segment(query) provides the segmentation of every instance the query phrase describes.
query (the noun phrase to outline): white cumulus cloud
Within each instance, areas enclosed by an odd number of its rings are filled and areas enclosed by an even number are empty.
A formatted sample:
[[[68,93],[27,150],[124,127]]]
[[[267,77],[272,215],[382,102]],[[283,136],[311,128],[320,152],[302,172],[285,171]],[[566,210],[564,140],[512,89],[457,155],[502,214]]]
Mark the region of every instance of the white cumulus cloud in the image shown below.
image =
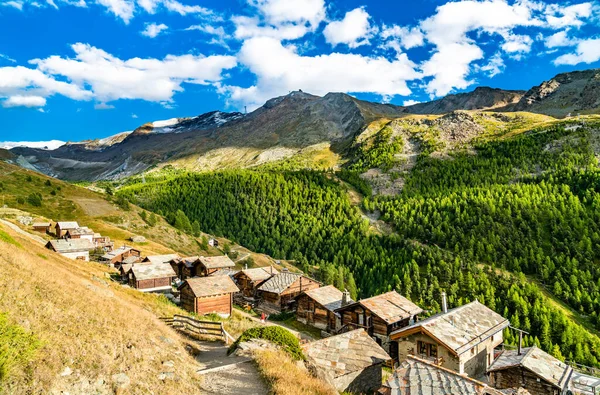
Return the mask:
[[[148,25],[147,23],[145,28],[141,33],[142,35],[150,38],[154,38],[158,36],[160,34],[168,29],[168,26],[164,24],[149,23]]]
[[[578,42],[575,52],[565,54],[558,57],[554,62],[557,65],[576,65],[582,63],[589,64],[600,60],[600,38],[596,38],[594,39],[589,39]]]
[[[46,105],[46,100],[44,97],[38,96],[15,95],[9,97],[1,102],[3,107],[42,107]]]
[[[364,8],[357,8],[347,12],[342,20],[330,22],[323,31],[326,41],[334,47],[339,44],[346,44],[351,48],[355,48],[369,43],[369,40],[377,30],[371,26],[370,20],[370,16]]]

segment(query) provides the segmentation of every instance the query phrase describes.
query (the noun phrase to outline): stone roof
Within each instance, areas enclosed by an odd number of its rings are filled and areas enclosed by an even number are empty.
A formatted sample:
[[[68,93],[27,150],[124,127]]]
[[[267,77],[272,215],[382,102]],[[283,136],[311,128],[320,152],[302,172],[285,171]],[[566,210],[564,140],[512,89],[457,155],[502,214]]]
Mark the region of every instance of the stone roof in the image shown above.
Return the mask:
[[[237,286],[229,276],[210,276],[208,277],[200,277],[188,278],[180,287],[187,283],[196,297],[202,297],[218,295],[222,294],[239,292],[239,288]]]
[[[207,257],[201,256],[197,259],[208,269],[215,269],[231,267],[235,267],[235,263],[226,255],[219,256]]]
[[[594,395],[598,394],[598,390],[600,387],[600,378],[584,374],[580,372],[574,370],[569,384],[569,388],[572,392],[576,394],[587,395]]]
[[[167,264],[176,259],[179,258],[179,254],[168,254],[166,255],[160,255],[148,256],[143,259],[143,262],[149,262],[155,264]]]
[[[215,271],[209,274],[209,276],[217,276],[226,275],[232,277],[238,273],[239,271],[234,269],[228,268],[221,268],[223,269],[218,269]]]
[[[391,333],[391,337],[395,340],[409,334],[421,331],[434,338],[450,350],[459,355],[469,350],[489,336],[501,331],[509,325],[508,320],[477,301],[475,301],[450,310],[445,313],[438,314]]]
[[[302,274],[287,272],[282,272],[273,276],[258,287],[258,290],[271,293],[280,294],[296,281],[303,276]]]
[[[343,293],[334,286],[329,284],[328,286],[317,288],[304,292],[306,295],[324,307],[328,310],[332,312],[342,306]],[[353,303],[353,302],[350,298],[348,302]]]
[[[123,259],[122,263],[127,264],[133,264],[139,262],[139,257],[133,255]]]
[[[33,223],[32,227],[36,228],[37,227],[47,227],[51,226],[51,223],[49,222],[35,222],[37,223]]]
[[[124,246],[122,246],[102,256],[102,259],[110,260],[127,252],[133,249],[132,247]]]
[[[383,390],[380,392],[386,395],[445,395],[449,394],[458,395],[503,395],[503,392],[490,387],[484,383],[459,374],[453,371],[436,365],[432,363],[413,356],[408,356],[406,360],[398,367],[384,385]]]
[[[79,224],[77,222],[71,221],[68,221],[64,222],[57,222],[57,224],[56,225],[60,227],[61,230],[72,229],[74,229],[79,228]]]
[[[269,278],[273,275],[280,273],[272,267],[261,267],[249,269],[245,269],[240,272],[247,276],[251,281],[260,281],[265,280]]]
[[[94,233],[90,228],[86,227],[77,227],[79,228],[72,229],[68,229],[68,234],[72,236],[75,235],[94,235]]]
[[[385,362],[392,358],[362,329],[355,330],[302,345],[303,351],[307,358],[308,362],[316,368],[318,372],[332,379],[354,372],[360,371],[373,365]]]
[[[359,304],[371,311],[387,323],[390,324],[406,319],[418,314],[422,313],[423,310],[418,306],[403,296],[394,291],[385,293],[366,299],[360,300],[354,304]],[[352,304],[343,307],[353,306]]]
[[[138,265],[134,264],[130,269],[133,274],[137,280],[143,280],[160,278],[171,277],[176,277],[176,274],[170,265],[160,264],[140,264]]]
[[[572,373],[572,368],[566,364],[557,359],[535,346],[523,349],[520,356],[517,350],[505,350],[496,359],[489,368],[488,371],[496,371],[518,366],[525,368],[538,376],[544,380],[560,389],[564,389]]]
[[[49,241],[46,245],[46,247],[51,246],[53,250],[59,253],[80,252],[89,251],[95,248],[93,244],[87,239],[74,239],[68,240],[60,239]]]

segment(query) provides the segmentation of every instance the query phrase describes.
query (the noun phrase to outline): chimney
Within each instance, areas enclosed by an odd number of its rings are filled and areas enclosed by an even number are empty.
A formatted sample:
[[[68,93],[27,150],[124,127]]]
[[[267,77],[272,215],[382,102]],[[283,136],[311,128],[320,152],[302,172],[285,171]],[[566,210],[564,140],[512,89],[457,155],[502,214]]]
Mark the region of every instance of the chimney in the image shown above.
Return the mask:
[[[443,313],[447,313],[448,309],[447,308],[447,300],[446,293],[444,292],[441,293],[442,301],[442,311]]]
[[[248,268],[247,262],[245,265],[244,263],[244,270],[247,270]]]
[[[349,304],[350,302],[350,294],[347,290],[343,290],[345,291],[342,293],[341,307],[343,307]]]
[[[522,340],[523,332],[519,330],[519,338],[517,351],[517,355],[519,355],[519,357],[522,353]]]

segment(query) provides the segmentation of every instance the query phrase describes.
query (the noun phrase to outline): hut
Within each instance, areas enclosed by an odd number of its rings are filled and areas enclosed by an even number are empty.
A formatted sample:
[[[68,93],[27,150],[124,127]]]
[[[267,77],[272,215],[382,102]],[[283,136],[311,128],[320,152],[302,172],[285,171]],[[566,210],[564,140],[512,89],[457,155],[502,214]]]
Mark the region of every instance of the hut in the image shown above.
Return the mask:
[[[209,277],[199,277],[189,278],[179,286],[181,304],[184,309],[191,312],[202,315],[213,313],[219,314],[224,317],[230,317],[232,310],[233,298],[233,294],[240,290],[229,276],[211,276]]]
[[[418,356],[423,359],[432,361],[441,366],[472,377],[479,377],[484,375],[494,360],[494,349],[503,343],[503,330],[509,326],[509,321],[477,301],[449,310],[445,308],[445,298],[442,303],[443,312],[393,332],[390,337],[398,346],[398,358],[400,362],[405,361],[408,355]]]
[[[209,257],[199,256],[198,260],[197,273],[198,276],[208,276],[213,273],[221,269],[233,268],[236,264],[226,255],[221,256],[215,256]]]
[[[49,241],[45,247],[64,256],[71,259],[89,261],[89,252],[94,249],[93,245],[89,240],[85,239],[77,239],[71,240],[60,239]]]
[[[57,238],[61,238],[64,237],[67,231],[76,229],[80,227],[78,223],[73,221],[64,221],[60,222],[57,222],[55,226],[55,234]]]
[[[68,239],[87,239],[91,242],[93,243],[94,241],[94,231],[87,227],[81,227],[73,229],[68,229],[65,233],[65,238]]]
[[[311,289],[319,288],[321,284],[317,281],[300,274],[284,271],[273,276],[261,284],[257,289],[257,295],[260,299],[259,308],[269,312],[279,312],[291,309],[295,298],[301,293]]]
[[[163,264],[170,264],[170,262],[176,259],[180,258],[178,254],[167,254],[165,255],[161,255],[147,256],[141,261],[142,263]]]
[[[348,292],[342,292],[332,285],[329,285],[324,287],[312,289],[304,292],[296,298],[296,319],[300,322],[312,326],[330,333],[336,332],[341,326],[341,322],[340,315],[335,312],[338,309],[354,302],[350,297]]]
[[[507,395],[502,392],[495,389],[484,383],[460,374],[454,371],[438,366],[431,362],[410,355],[393,373],[378,392],[380,395],[406,395],[425,394],[482,395]]]
[[[271,266],[269,267],[263,267],[248,269],[244,269],[238,272],[234,277],[235,280],[243,295],[247,297],[254,297],[258,286],[273,276],[279,273],[279,272]]]
[[[141,251],[137,249],[128,246],[124,246],[117,249],[111,251],[102,256],[100,259],[102,262],[116,266],[121,263],[127,258],[132,256],[137,258],[135,262],[139,262],[141,255]]]
[[[144,292],[153,292],[162,293],[172,291],[172,282],[177,276],[170,265],[160,264],[132,264],[128,272],[128,279],[130,286]]]
[[[369,394],[380,388],[382,380],[382,364],[390,359],[389,355],[362,329],[358,329],[302,345],[310,370],[314,372],[317,376],[330,384],[340,392],[359,393]]]
[[[378,343],[391,355],[393,359],[397,359],[397,347],[390,338],[390,334],[397,329],[408,326],[418,320],[418,315],[422,313],[422,309],[406,298],[395,291],[389,292],[355,302],[339,308],[335,311],[341,316],[341,327],[340,331],[362,328],[366,330],[369,335],[374,337]]]
[[[42,233],[50,233],[51,229],[51,223],[49,222],[37,222],[32,225],[34,231]]]
[[[94,233],[93,240],[93,242],[96,248],[104,250],[104,252],[110,252],[113,250],[114,244],[115,243],[110,240],[110,237],[106,236],[102,236],[102,235],[98,233]]]

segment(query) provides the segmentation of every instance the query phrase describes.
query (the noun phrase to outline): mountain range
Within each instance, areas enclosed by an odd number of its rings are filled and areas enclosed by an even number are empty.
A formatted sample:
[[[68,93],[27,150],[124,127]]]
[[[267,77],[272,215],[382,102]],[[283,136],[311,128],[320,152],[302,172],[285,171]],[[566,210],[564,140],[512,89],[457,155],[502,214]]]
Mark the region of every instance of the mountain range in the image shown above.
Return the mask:
[[[400,106],[363,101],[343,93],[330,93],[322,97],[299,91],[267,101],[263,106],[248,114],[214,111],[191,118],[176,118],[144,124],[133,131],[122,133],[102,139],[68,143],[55,149],[16,147],[0,153],[0,157],[58,178],[78,181],[83,180],[119,179],[141,172],[158,165],[170,164],[195,170],[210,170],[234,167],[251,167],[303,155],[328,155],[337,158],[326,163],[335,164],[352,142],[354,138],[372,123],[379,120],[410,119],[422,116],[438,116],[458,111],[527,112],[546,115],[558,118],[600,112],[600,69],[560,74],[527,91],[517,91],[480,87],[471,92],[450,95],[438,100],[406,106]],[[455,129],[461,125],[452,124]]]

